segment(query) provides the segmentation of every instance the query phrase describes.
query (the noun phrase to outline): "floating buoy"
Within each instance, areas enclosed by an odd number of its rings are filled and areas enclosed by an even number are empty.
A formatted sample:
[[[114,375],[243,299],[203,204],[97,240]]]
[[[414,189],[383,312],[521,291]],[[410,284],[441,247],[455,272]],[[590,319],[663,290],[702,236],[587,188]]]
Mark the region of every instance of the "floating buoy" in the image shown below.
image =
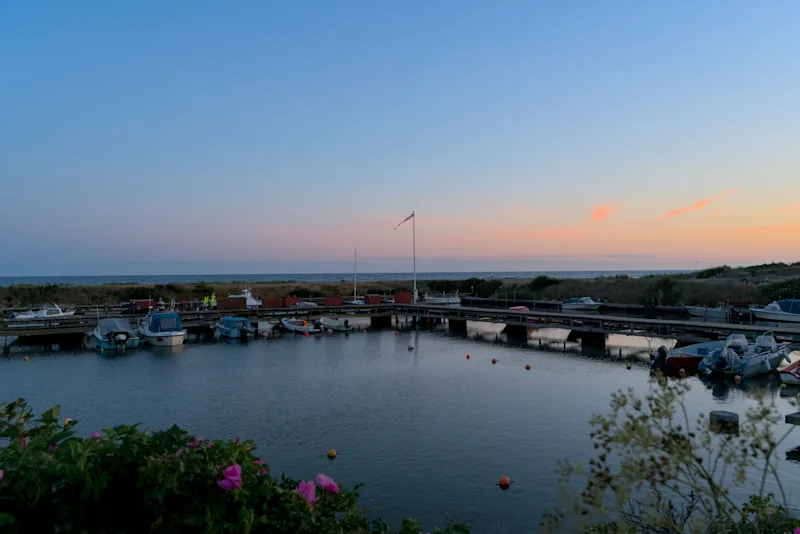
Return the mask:
[[[686,369],[683,368],[679,369],[679,374],[680,378],[686,378],[687,375],[685,370]]]
[[[781,383],[780,386],[781,389],[784,389],[788,386],[784,383]]]
[[[100,353],[103,353],[104,351],[103,347],[102,349],[101,347],[99,350]]]
[[[362,330],[362,333],[366,334],[367,332],[367,330]]]
[[[332,460],[336,458],[337,454],[336,450],[332,449],[331,448],[328,452],[327,450],[327,457]]]
[[[24,357],[24,361],[29,361],[29,357],[25,356],[27,357]]]
[[[492,364],[496,364],[497,362],[497,360],[493,358],[492,361],[491,359]]]
[[[394,331],[394,335],[396,336],[399,335],[398,331]]]
[[[509,488],[511,481],[509,477],[504,475],[499,478],[498,484],[502,490],[505,490]]]
[[[413,351],[414,349],[413,345],[409,345],[408,347],[408,351]]]
[[[328,335],[330,335],[334,332],[330,329],[328,329],[327,332]]]
[[[526,370],[530,370],[531,368],[530,364],[526,364],[525,368]]]
[[[466,356],[466,359],[470,359],[470,355],[468,353]]]
[[[626,369],[629,370],[632,368],[632,365],[629,363],[626,364]]]
[[[306,331],[302,334],[305,336],[309,336],[309,332],[307,331]]]
[[[741,382],[741,376],[739,375],[735,375],[734,378],[735,383],[737,383],[737,384]]]

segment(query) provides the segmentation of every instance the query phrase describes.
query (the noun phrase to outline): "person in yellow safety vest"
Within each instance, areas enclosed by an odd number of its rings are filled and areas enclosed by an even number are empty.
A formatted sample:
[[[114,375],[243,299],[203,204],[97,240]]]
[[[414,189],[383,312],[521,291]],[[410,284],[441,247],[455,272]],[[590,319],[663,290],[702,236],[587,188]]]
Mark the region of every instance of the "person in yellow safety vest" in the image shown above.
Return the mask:
[[[209,298],[208,296],[204,296],[203,301],[203,305],[207,310],[209,303]]]
[[[216,309],[216,296],[213,292],[210,300],[210,304],[212,309]]]

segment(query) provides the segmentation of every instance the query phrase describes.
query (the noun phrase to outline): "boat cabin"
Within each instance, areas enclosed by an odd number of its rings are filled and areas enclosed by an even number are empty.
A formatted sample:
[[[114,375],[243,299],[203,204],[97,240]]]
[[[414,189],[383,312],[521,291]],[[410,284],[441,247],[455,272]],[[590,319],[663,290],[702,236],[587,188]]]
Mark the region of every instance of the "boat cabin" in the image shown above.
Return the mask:
[[[171,312],[151,314],[148,318],[148,327],[150,331],[154,333],[167,332],[179,332],[182,330],[180,318],[176,313]]]

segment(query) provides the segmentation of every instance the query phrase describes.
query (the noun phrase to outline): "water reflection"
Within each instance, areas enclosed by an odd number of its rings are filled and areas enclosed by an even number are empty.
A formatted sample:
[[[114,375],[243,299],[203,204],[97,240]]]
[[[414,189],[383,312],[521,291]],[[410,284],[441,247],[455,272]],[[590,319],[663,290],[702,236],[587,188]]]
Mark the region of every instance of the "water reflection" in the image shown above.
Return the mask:
[[[758,392],[764,392],[773,396],[780,391],[781,379],[775,374],[767,374],[748,378],[737,384],[732,378],[726,377],[710,377],[703,375],[698,375],[698,378],[705,388],[711,391],[712,395],[715,400],[727,400],[739,390],[745,394],[752,395]]]

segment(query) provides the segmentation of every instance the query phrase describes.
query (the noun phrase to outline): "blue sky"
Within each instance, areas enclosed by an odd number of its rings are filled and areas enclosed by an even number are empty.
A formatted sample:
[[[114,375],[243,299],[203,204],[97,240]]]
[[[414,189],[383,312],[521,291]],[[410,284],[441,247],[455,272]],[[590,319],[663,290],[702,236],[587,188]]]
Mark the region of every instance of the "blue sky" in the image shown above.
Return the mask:
[[[387,271],[410,270],[409,232],[391,229],[414,208],[418,214],[418,253],[420,270],[684,268],[702,264],[796,260],[800,235],[800,165],[800,42],[797,38],[800,3],[790,1],[608,2],[244,2],[8,2],[0,3],[0,98],[0,227],[4,228],[0,275],[123,274],[138,272],[242,272],[243,266],[292,267],[310,273],[348,262],[355,247],[365,258],[365,268]],[[661,216],[699,204],[668,219]]]

